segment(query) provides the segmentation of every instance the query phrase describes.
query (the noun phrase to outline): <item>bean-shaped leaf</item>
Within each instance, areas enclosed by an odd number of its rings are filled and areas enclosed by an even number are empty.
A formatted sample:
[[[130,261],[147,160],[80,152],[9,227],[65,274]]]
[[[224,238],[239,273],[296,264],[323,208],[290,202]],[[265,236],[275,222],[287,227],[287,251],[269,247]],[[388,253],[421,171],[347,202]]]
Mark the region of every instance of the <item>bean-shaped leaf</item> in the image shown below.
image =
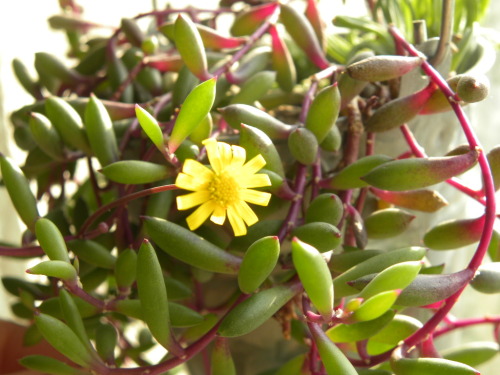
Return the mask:
[[[262,291],[253,295],[238,305],[227,314],[219,327],[218,334],[223,337],[235,337],[244,335],[251,332],[257,328],[270,318],[294,296],[299,292],[300,288],[296,285],[282,285],[273,287]]]
[[[222,337],[217,337],[215,340],[211,355],[211,375],[236,375],[236,370],[234,362],[231,355],[230,350],[227,339]]]
[[[77,276],[77,272],[73,265],[64,261],[58,260],[49,260],[37,264],[26,270],[27,273],[32,274],[42,275],[59,278],[59,279],[72,282],[76,280]]]
[[[140,125],[143,130],[160,152],[165,153],[164,140],[163,133],[156,119],[148,112],[140,106],[136,104],[135,108],[135,112]]]
[[[476,163],[478,156],[478,151],[473,150],[465,154],[446,157],[436,157],[404,159],[396,160],[385,163],[375,168],[365,175],[361,179],[371,185],[380,189],[395,191],[409,190],[418,189],[433,185],[458,175],[466,171]]]
[[[485,217],[481,215],[481,217],[470,219],[453,219],[439,224],[429,230],[424,236],[424,244],[434,250],[447,250],[454,249],[469,245],[479,241],[483,232]]]
[[[394,250],[374,256],[354,266],[337,277],[333,280],[334,284],[336,298],[344,297],[352,294],[356,294],[358,290],[348,285],[347,282],[354,280],[363,276],[379,272],[394,264],[409,261],[420,261],[425,256],[427,249],[420,247],[408,247],[403,249]]]
[[[300,279],[312,303],[327,322],[330,320],[333,312],[333,302],[334,298],[332,277],[327,264],[320,252],[312,246],[311,246],[295,238],[292,241],[292,259]]]
[[[315,135],[319,143],[323,141],[332,127],[335,126],[339,113],[340,105],[340,93],[336,83],[335,84],[325,87],[317,94],[312,102],[305,121],[305,127]]]
[[[168,147],[170,152],[174,152],[187,137],[199,126],[210,111],[214,102],[216,90],[216,78],[211,78],[195,87],[186,98],[182,106],[174,125],[171,135],[168,140]]]
[[[48,118],[41,114],[33,111],[30,115],[29,123],[32,136],[39,147],[47,154],[56,160],[62,159],[64,155],[62,140],[58,133]]]
[[[223,250],[192,232],[174,223],[161,219],[149,217],[145,217],[144,220],[147,233],[156,244],[164,251],[170,255],[186,263],[204,270],[215,272],[230,274],[237,274],[241,263],[241,258],[235,256]]]
[[[35,225],[35,232],[40,245],[50,260],[57,260],[64,261],[68,263],[70,262],[66,243],[61,233],[55,224],[50,220],[46,218],[40,218]]]
[[[2,174],[2,178],[10,198],[18,214],[27,227],[34,231],[35,222],[39,217],[36,199],[31,190],[28,181],[19,167],[14,164],[12,160],[0,154],[0,169]]]
[[[154,249],[149,241],[145,240],[139,250],[137,260],[137,281],[138,293],[141,304],[143,319],[148,326],[153,336],[163,347],[177,355],[183,352],[175,340],[171,328],[169,313],[167,292],[164,281],[161,267]]]
[[[404,289],[416,278],[422,266],[422,261],[409,261],[407,262],[401,262],[388,267],[378,274],[363,289],[359,296],[366,299],[371,297],[379,293],[396,289]]]
[[[41,355],[29,355],[20,359],[19,362],[22,366],[26,367],[27,369],[43,373],[58,375],[79,375],[81,371],[67,364],[54,358],[49,357]]]
[[[87,367],[92,363],[92,357],[86,346],[81,342],[76,334],[65,324],[52,316],[41,313],[34,316],[37,327],[42,335],[50,345],[66,357],[80,366]]]
[[[65,144],[69,146],[83,151],[88,154],[92,153],[87,136],[84,128],[82,119],[76,110],[68,103],[62,99],[57,97],[48,97],[45,102],[45,108],[47,116],[58,132]]]
[[[238,285],[243,292],[249,294],[256,290],[266,279],[271,273],[277,263],[280,252],[280,247],[278,237],[274,236],[267,237],[264,237],[258,240],[251,245],[246,252],[243,258],[238,275]]]
[[[322,363],[324,366],[328,375],[334,375],[338,374],[347,375],[358,375],[357,371],[343,353],[321,329],[318,325],[311,325],[310,327],[313,339],[318,349]]]
[[[111,118],[104,105],[95,95],[91,95],[85,110],[85,126],[89,142],[93,152],[103,167],[117,160],[119,153],[116,139]]]
[[[162,180],[173,175],[172,169],[165,165],[158,164],[141,160],[122,160],[107,165],[99,171],[112,181],[124,184],[147,184]]]
[[[350,324],[340,324],[331,328],[326,331],[327,336],[334,342],[354,342],[367,339],[374,335],[386,326],[391,321],[394,316],[394,311],[390,310],[376,319],[367,321]]]
[[[175,22],[175,29],[174,31],[176,47],[184,62],[193,74],[203,81],[208,80],[211,76],[208,72],[205,50],[200,34],[193,22],[187,17],[179,14]]]

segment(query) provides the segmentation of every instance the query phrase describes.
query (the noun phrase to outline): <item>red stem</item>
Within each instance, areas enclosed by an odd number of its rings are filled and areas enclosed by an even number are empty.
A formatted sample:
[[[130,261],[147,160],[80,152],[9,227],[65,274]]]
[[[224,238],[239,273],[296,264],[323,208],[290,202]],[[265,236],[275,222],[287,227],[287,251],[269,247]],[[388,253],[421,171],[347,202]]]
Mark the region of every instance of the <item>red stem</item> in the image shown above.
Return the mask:
[[[251,48],[268,30],[271,24],[273,24],[277,21],[279,14],[280,7],[278,5],[273,13],[249,38],[246,44],[232,56],[231,60],[218,69],[213,73],[213,76],[217,77],[229,71],[233,64],[239,61]]]
[[[94,221],[98,219],[101,215],[108,211],[112,209],[128,203],[128,202],[154,194],[170,190],[174,190],[178,188],[174,184],[170,185],[167,185],[155,187],[147,189],[134,193],[124,196],[106,205],[102,206],[95,211],[84,223],[80,229],[78,235],[80,236],[84,235],[86,231]]]
[[[482,235],[475,253],[472,258],[467,268],[472,271],[471,274],[473,275],[482,262],[487,250],[492,235],[496,209],[495,192],[492,175],[487,160],[480,144],[462,109],[459,104],[453,101],[448,100],[453,109],[459,121],[471,149],[475,149],[480,150],[478,161],[482,173],[484,186],[486,204],[485,207],[485,221]],[[407,346],[413,346],[417,344],[434,331],[437,326],[451,309],[458,299],[466,285],[450,297],[446,299],[444,304],[429,321],[424,324],[424,326],[404,341]],[[447,98],[453,97],[454,93],[450,88],[445,79],[425,60],[420,67],[441,90]],[[401,33],[394,26],[390,26],[389,30],[396,42],[396,44],[401,46],[413,56],[421,56],[421,53],[405,40]]]
[[[458,320],[450,323],[446,326],[435,330],[433,336],[436,338],[442,335],[452,331],[456,329],[482,324],[500,324],[500,316],[494,316],[496,317],[489,316],[484,317],[476,318],[470,318]]]

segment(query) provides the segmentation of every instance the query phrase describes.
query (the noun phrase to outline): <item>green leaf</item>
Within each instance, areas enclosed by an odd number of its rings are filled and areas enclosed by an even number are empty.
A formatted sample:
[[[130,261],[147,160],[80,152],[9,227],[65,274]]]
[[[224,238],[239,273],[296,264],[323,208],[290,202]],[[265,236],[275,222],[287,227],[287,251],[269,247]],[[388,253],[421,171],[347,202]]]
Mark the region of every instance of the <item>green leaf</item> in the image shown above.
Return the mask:
[[[139,122],[143,130],[160,152],[165,153],[164,140],[163,133],[156,119],[148,112],[140,106],[136,104],[135,109],[136,115]]]
[[[171,135],[168,140],[168,147],[170,152],[174,152],[180,145],[202,122],[209,113],[214,102],[216,90],[216,78],[211,78],[195,87],[189,94],[185,100],[182,106],[174,125]]]
[[[186,263],[207,271],[229,274],[236,274],[240,268],[241,258],[235,256],[223,250],[192,232],[174,223],[159,218],[145,217],[144,221],[147,233],[156,244],[164,251],[170,255]]]
[[[331,319],[333,312],[333,300],[334,298],[332,277],[326,261],[318,250],[294,237],[292,241],[292,260],[302,284],[312,303],[327,322]]]
[[[48,315],[41,313],[34,317],[37,326],[41,334],[49,343],[52,346],[63,355],[82,367],[88,367],[92,362],[91,355],[87,347],[83,344],[75,333],[65,324],[59,320]]]
[[[173,175],[172,169],[165,165],[158,164],[141,160],[122,160],[109,164],[99,171],[112,181],[124,184],[147,184],[162,180]]]
[[[171,328],[168,304],[168,298],[161,267],[154,249],[149,241],[145,240],[139,250],[137,260],[137,283],[138,293],[141,304],[143,319],[148,326],[153,336],[162,346],[176,354],[182,352],[175,340]]]
[[[218,330],[218,334],[223,337],[235,337],[244,335],[251,332],[260,326],[270,318],[294,296],[299,291],[296,287],[284,285],[280,285],[262,291],[253,295],[238,305],[225,316]]]
[[[208,71],[205,50],[200,34],[195,25],[190,18],[179,14],[175,22],[175,28],[174,32],[175,38],[175,45],[184,62],[191,72],[201,80],[206,80],[211,77]]]
[[[117,160],[119,155],[119,152],[111,118],[104,105],[95,95],[91,95],[86,107],[84,119],[87,134],[90,145],[94,154],[97,158],[102,166],[105,166]]]
[[[29,229],[34,230],[35,222],[39,217],[37,202],[30,188],[28,181],[19,167],[14,164],[12,160],[0,154],[0,168],[4,184],[11,200],[15,208],[21,219]]]
[[[239,273],[238,274],[238,285],[243,292],[249,294],[255,291],[268,277],[276,266],[280,252],[280,246],[278,237],[274,236],[267,237],[264,237],[258,240],[251,245],[246,252],[242,261]]]

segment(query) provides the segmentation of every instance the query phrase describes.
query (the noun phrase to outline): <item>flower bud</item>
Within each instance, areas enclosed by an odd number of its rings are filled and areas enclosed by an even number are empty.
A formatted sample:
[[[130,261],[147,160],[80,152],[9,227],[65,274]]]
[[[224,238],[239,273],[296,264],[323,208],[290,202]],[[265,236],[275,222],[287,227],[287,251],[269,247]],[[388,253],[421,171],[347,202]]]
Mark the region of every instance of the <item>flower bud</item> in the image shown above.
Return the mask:
[[[460,76],[457,86],[456,92],[460,99],[468,103],[472,103],[482,101],[488,96],[490,87],[489,79],[484,75],[470,75],[464,74]]]

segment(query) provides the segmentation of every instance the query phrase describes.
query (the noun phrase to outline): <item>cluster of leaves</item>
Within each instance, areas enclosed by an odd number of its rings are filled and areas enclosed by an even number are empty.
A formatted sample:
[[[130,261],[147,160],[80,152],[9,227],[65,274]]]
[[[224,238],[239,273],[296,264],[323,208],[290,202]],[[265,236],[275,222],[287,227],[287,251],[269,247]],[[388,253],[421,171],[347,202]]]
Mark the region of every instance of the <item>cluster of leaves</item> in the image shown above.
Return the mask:
[[[445,318],[466,286],[470,285],[484,293],[500,293],[500,235],[492,230],[495,214],[494,191],[500,187],[500,147],[484,154],[460,107],[484,99],[489,87],[483,75],[486,42],[479,43],[474,22],[485,12],[487,2],[457,2],[455,31],[437,31],[435,1],[369,1],[373,20],[337,16],[332,23],[347,29],[342,33],[331,33],[321,18],[315,0],[293,3],[265,2],[251,5],[235,0],[216,10],[178,9],[157,10],[124,20],[110,37],[90,37],[89,31],[101,27],[82,18],[81,9],[71,1],[62,2],[63,14],[50,18],[51,27],[66,31],[70,45],[71,68],[47,53],[35,54],[36,80],[19,60],[14,61],[15,75],[36,101],[11,114],[16,144],[28,153],[22,169],[1,155],[2,182],[26,228],[21,246],[1,246],[0,255],[16,257],[46,257],[26,272],[46,276],[40,283],[17,278],[2,278],[5,288],[20,299],[12,307],[14,314],[31,322],[25,341],[28,345],[44,338],[68,359],[67,363],[39,355],[21,359],[25,367],[53,374],[173,374],[181,365],[194,369],[201,361],[205,373],[235,375],[243,358],[230,355],[239,342],[232,338],[260,334],[263,324],[276,318],[284,329],[277,339],[295,342],[283,361],[254,364],[253,373],[272,374],[478,374],[473,367],[497,355],[500,317],[455,321]],[[261,154],[271,186],[263,188],[273,195],[269,205],[255,209],[260,221],[236,237],[229,226],[206,223],[194,231],[186,229],[185,216],[174,203],[178,188],[173,182],[188,158],[208,164],[204,140],[210,138],[242,147],[248,159]],[[428,230],[421,242],[402,248],[367,249],[370,239],[403,238],[414,222],[447,205],[446,198],[428,187],[445,181],[485,206],[485,214],[478,218],[448,221]],[[469,143],[438,157],[427,157],[406,123],[416,117],[454,110]],[[429,35],[449,35],[457,44],[449,77],[441,77],[418,51],[404,39],[415,17],[429,22]],[[495,327],[493,341],[469,344],[438,354],[432,340],[454,329],[489,322]],[[469,264],[459,272],[442,275],[443,267],[431,265],[426,258],[427,250],[455,249],[476,243],[477,249]],[[374,152],[377,133],[400,130],[409,151],[396,158]],[[401,76],[420,78],[420,69],[430,78],[426,88],[398,98]],[[456,177],[478,163],[485,187],[474,191]],[[418,35],[419,49],[429,52],[449,46]],[[169,353],[151,364],[143,354],[157,343]],[[220,14],[232,14],[231,37],[217,31]],[[126,334],[137,323],[143,325],[134,341]],[[38,202],[48,205],[47,213],[40,215]],[[493,263],[480,266],[487,252]],[[391,21],[399,25],[405,33],[386,25]],[[36,195],[31,192],[30,182],[36,182]],[[149,19],[147,31],[140,25]]]

